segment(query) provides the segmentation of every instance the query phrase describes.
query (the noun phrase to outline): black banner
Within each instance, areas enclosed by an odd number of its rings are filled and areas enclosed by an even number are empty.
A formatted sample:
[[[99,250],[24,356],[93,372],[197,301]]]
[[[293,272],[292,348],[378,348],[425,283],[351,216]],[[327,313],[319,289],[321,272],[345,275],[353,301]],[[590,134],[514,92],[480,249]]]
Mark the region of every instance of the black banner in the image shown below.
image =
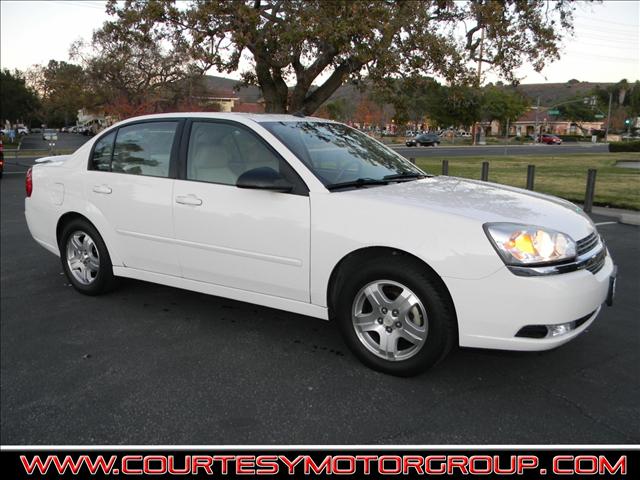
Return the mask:
[[[75,447],[51,450],[2,448],[2,478],[12,479],[29,478],[88,478],[165,477],[242,478],[253,476],[284,478],[325,478],[348,477],[386,478],[390,477],[413,478],[436,476],[453,478],[511,476],[527,479],[579,477],[577,478],[640,478],[638,448],[614,449],[592,447],[576,449],[564,448],[556,450],[535,448],[499,449],[467,448],[437,449],[333,448],[323,449],[239,448],[148,449],[144,450],[108,449]]]

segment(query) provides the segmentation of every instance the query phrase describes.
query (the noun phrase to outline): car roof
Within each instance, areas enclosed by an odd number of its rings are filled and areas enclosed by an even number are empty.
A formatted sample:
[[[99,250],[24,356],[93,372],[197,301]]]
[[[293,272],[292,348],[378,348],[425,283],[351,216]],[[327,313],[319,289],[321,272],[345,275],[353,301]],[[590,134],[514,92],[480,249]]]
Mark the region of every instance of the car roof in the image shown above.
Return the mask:
[[[186,117],[195,118],[226,119],[230,120],[242,118],[252,120],[258,123],[275,122],[327,122],[336,123],[331,120],[309,116],[302,116],[287,114],[274,114],[266,113],[262,114],[234,112],[174,112],[172,113],[153,114],[128,118],[122,121],[162,119],[165,118],[182,118]]]

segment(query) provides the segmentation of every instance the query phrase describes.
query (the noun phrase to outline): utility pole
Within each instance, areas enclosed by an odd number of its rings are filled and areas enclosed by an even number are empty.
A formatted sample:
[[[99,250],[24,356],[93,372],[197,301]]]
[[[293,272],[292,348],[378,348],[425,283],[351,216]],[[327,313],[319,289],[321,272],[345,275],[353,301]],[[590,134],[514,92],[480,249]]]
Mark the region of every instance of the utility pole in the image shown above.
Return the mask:
[[[484,34],[484,26],[481,30],[479,57],[477,72],[477,87],[479,91],[481,82],[481,76],[483,52]],[[473,140],[472,144],[475,145],[477,144],[476,134],[477,130],[477,122],[474,122],[472,132]]]
[[[540,96],[537,97],[537,102],[535,118],[535,124],[534,139],[534,143],[538,143],[538,139],[539,135],[538,130],[538,119],[540,104]]]
[[[608,142],[608,136],[610,125],[611,108],[612,104],[612,92],[610,92],[609,95],[608,111],[607,116],[607,121],[605,133],[605,142]]]

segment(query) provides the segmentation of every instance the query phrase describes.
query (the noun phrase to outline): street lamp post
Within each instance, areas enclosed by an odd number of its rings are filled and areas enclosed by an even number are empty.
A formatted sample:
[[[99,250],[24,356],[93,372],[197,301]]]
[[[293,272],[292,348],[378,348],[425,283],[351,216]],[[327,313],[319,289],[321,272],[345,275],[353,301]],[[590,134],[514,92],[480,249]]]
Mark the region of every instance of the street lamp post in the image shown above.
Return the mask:
[[[537,102],[535,120],[534,141],[534,143],[538,143],[538,139],[539,135],[538,130],[538,117],[540,105],[540,96],[537,97]]]

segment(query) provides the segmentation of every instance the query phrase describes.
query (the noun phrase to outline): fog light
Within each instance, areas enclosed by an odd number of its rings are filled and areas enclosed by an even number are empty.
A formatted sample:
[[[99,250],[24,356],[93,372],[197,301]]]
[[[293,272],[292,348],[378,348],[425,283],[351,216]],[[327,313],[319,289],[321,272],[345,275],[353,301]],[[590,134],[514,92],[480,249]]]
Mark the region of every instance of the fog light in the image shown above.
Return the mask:
[[[563,323],[565,324],[553,325],[547,325],[549,336],[553,337],[563,335],[570,332],[573,328],[573,322]]]

